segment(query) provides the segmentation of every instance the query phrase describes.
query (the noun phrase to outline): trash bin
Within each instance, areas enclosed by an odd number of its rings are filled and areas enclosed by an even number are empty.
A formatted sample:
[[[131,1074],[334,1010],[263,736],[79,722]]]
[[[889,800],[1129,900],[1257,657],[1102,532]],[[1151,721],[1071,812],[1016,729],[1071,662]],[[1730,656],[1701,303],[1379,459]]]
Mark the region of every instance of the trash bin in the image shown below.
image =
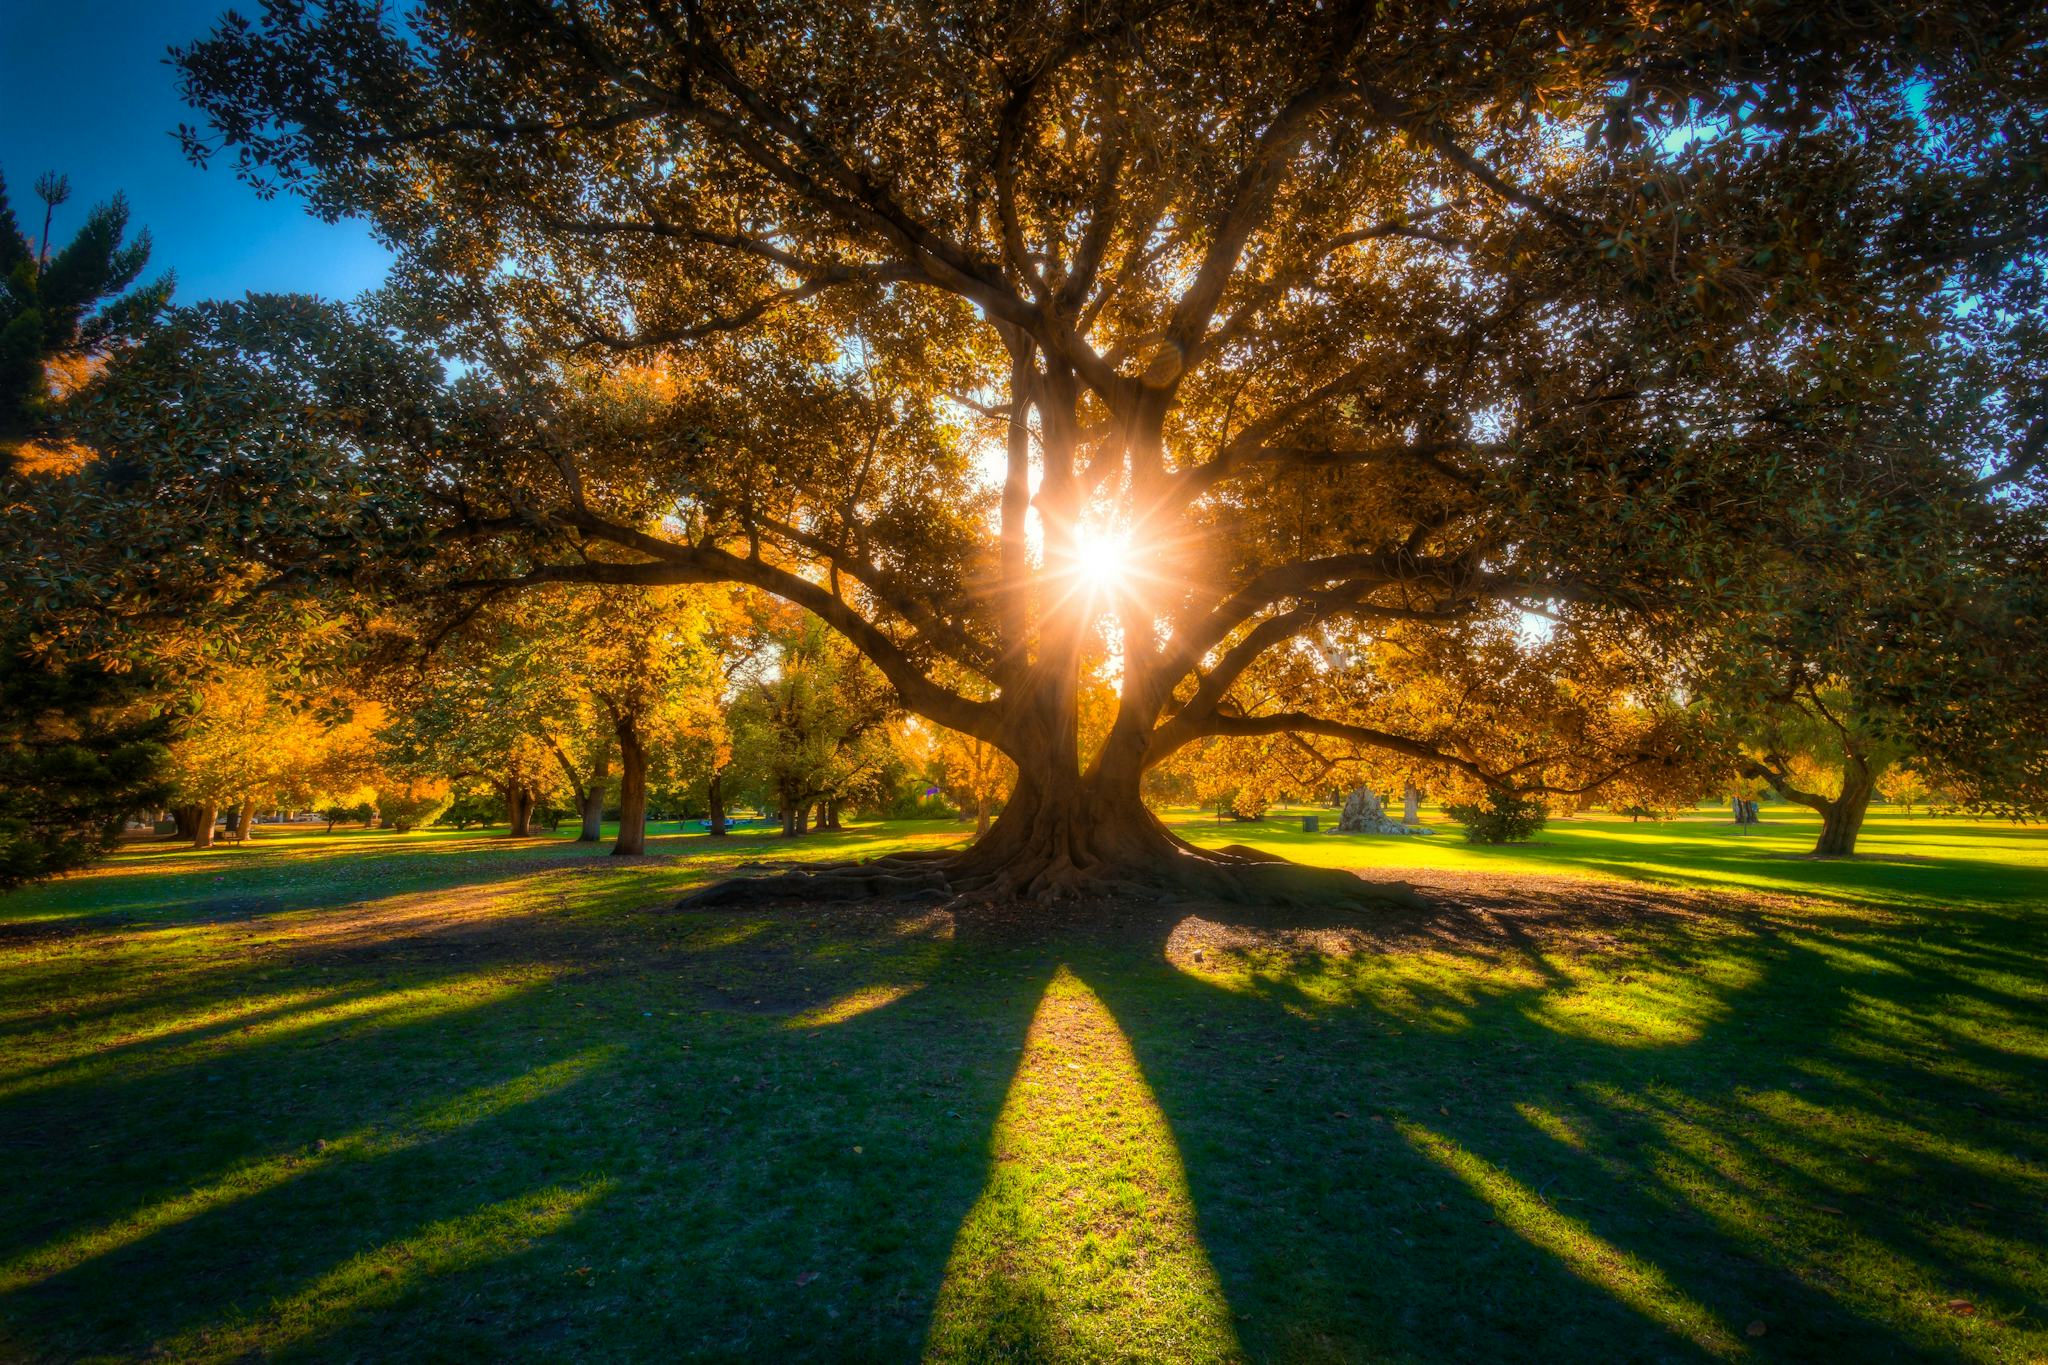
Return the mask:
[[[1302,833],[1315,833],[1319,831],[1319,815],[1306,815],[1301,818]]]

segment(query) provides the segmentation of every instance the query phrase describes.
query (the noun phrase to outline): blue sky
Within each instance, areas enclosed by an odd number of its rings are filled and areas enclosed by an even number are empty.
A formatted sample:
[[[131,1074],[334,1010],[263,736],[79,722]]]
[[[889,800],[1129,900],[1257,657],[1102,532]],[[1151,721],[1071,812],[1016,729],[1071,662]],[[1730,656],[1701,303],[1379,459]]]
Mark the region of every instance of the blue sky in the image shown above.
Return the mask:
[[[347,298],[381,282],[389,257],[360,223],[322,224],[287,195],[263,202],[222,161],[203,171],[186,162],[172,133],[179,121],[199,121],[177,96],[175,72],[164,62],[166,49],[208,32],[231,0],[0,0],[0,166],[14,210],[32,236],[40,229],[40,207],[32,194],[36,176],[51,169],[70,176],[73,198],[59,213],[52,237],[65,241],[90,205],[124,191],[131,205],[131,225],[148,227],[155,245],[149,274],[176,269],[178,302],[238,296],[249,291],[293,291]],[[240,0],[245,13],[258,8],[256,0]]]

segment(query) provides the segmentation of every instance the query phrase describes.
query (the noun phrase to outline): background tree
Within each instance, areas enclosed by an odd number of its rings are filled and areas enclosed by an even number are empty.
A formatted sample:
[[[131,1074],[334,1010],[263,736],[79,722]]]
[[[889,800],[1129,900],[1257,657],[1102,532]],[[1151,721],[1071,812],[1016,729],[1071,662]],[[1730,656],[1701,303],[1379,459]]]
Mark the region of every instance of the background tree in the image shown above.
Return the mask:
[[[334,724],[322,711],[323,698],[308,694],[270,665],[251,663],[224,667],[192,690],[165,769],[175,803],[196,810],[192,831],[195,847],[211,847],[217,814],[229,813],[231,834],[246,841],[255,811],[279,806],[310,807],[322,793]]]
[[[785,836],[809,833],[813,810],[820,830],[838,829],[842,809],[880,794],[894,754],[888,723],[894,713],[894,697],[877,672],[850,646],[830,635],[821,621],[807,615],[786,614],[768,649],[757,656],[732,708],[735,767],[780,815]]]
[[[170,718],[132,677],[111,674],[93,664],[59,665],[17,655],[0,674],[0,890],[82,866],[114,846],[127,815],[156,806],[169,796],[163,772]]]
[[[131,291],[149,255],[147,233],[126,242],[127,209],[119,197],[92,210],[70,243],[52,247],[56,212],[69,198],[68,182],[53,174],[37,181],[41,221],[24,229],[0,180],[0,887],[78,867],[111,847],[125,817],[165,798],[161,766],[172,721],[154,694],[161,679],[145,660],[106,661],[77,646],[51,618],[75,598],[28,568],[53,538],[43,495],[87,455],[65,422],[63,399],[82,385],[94,361],[147,328],[169,297],[170,278]]]
[[[133,288],[150,256],[150,239],[146,230],[127,241],[128,209],[120,195],[93,208],[72,240],[52,251],[51,236],[56,210],[69,200],[67,178],[53,174],[38,179],[35,190],[42,206],[39,235],[32,237],[18,220],[0,179],[0,478],[11,472],[26,454],[47,460],[69,446],[61,418],[60,396],[78,386],[84,365],[149,327],[167,303],[174,283],[168,274],[141,288]]]
[[[2035,249],[2041,228],[2022,191],[2043,169],[2042,15],[1985,0],[1891,15],[1709,3],[1668,10],[1572,0],[1531,24],[1525,7],[1486,3],[1413,8],[1133,4],[1023,10],[935,4],[823,12],[775,5],[420,5],[402,38],[382,7],[346,0],[313,9],[281,4],[182,53],[188,91],[248,171],[304,190],[317,212],[367,214],[394,245],[415,315],[520,399],[484,440],[434,442],[387,469],[427,501],[440,581],[459,593],[565,580],[611,585],[736,581],[772,592],[823,618],[871,658],[909,709],[1003,749],[1020,767],[1016,790],[988,837],[938,873],[963,893],[1053,895],[1120,883],[1250,895],[1357,894],[1357,882],[1204,853],[1179,843],[1142,807],[1142,774],[1192,742],[1281,728],[1474,765],[1474,780],[1516,787],[1516,775],[1376,723],[1252,708],[1240,681],[1327,631],[1452,628],[1491,603],[1549,604],[1559,635],[1597,653],[1644,627],[1676,635],[1725,604],[1744,542],[1785,502],[1784,470],[1849,468],[1862,456],[1833,429],[1864,402],[1823,382],[1847,370],[1872,377],[1953,320],[1923,305],[1972,271],[2023,300],[2004,265]],[[568,402],[591,355],[614,356],[660,381],[600,429]],[[1117,653],[1118,706],[1105,743],[1083,763],[1078,710],[1084,659],[1104,625]],[[939,679],[954,668],[978,678],[971,696]]]
[[[947,796],[964,811],[974,812],[977,838],[986,834],[991,825],[991,814],[1007,797],[1015,781],[1015,766],[999,748],[980,738],[942,729],[937,732],[936,757]]]
[[[413,666],[387,675],[386,710],[392,719],[383,734],[396,773],[482,782],[497,795],[505,814],[508,838],[531,836],[537,807],[564,789],[560,742],[550,727],[557,698],[555,675],[535,666],[536,656],[509,619],[487,616]]]

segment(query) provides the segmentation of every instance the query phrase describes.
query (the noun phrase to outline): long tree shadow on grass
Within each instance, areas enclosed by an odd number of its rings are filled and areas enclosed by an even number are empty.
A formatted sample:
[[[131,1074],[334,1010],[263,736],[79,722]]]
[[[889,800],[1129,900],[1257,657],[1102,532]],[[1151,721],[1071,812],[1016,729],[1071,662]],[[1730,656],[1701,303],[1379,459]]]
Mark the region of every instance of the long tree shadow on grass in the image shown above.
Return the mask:
[[[1199,1225],[1252,1357],[1653,1358],[1735,1354],[1766,1342],[1773,1352],[1865,1358],[1952,1350],[1980,1317],[2026,1310],[2040,1290],[2039,1229],[2026,1211],[2048,1149],[2024,1115],[2041,1102],[2039,1007],[1972,993],[1971,970],[2009,970],[2004,951],[1971,961],[1970,937],[2030,933],[2016,916],[1944,922],[1940,952],[1917,943],[1925,924],[1887,935],[1778,915],[1702,910],[1700,900],[1580,885],[1566,893],[1579,911],[1547,914],[1525,888],[1515,915],[1469,905],[1369,934],[1231,915],[1177,925],[1160,957],[1102,947],[1076,966],[1122,1023],[1183,1151]],[[1941,1019],[1963,997],[2023,1034],[1998,1047],[1945,1031],[1939,1046],[1901,1034],[1900,1018]]]
[[[848,919],[671,917],[490,937],[450,974],[433,938],[368,955],[356,934],[274,949],[299,974],[334,968],[356,984],[349,1001],[416,990],[426,1012],[319,1019],[238,1040],[216,1034],[0,1099],[0,1142],[33,1160],[41,1180],[9,1194],[0,1272],[10,1339],[52,1354],[164,1352],[202,1358],[284,1350],[527,1353],[902,1356],[918,1339],[957,1224],[987,1176],[986,1142],[1046,975],[1032,952],[959,960],[943,922],[909,912]],[[463,997],[454,987],[472,978],[511,985]]]
[[[1851,920],[1614,886],[1444,878],[1437,913],[1339,924],[1219,912],[985,920],[886,907],[804,908],[744,917],[619,912],[612,896],[549,895],[443,925],[407,912],[256,945],[240,971],[370,1004],[357,1015],[273,1013],[246,1036],[217,1030],[119,1050],[119,1061],[0,1097],[0,1144],[29,1156],[38,1180],[7,1193],[0,1267],[9,1342],[47,1354],[244,1354],[848,1358],[1104,1355],[1281,1358],[1679,1357],[1776,1350],[1857,1358],[1949,1350],[2038,1291],[2040,1234],[2022,1200],[2040,1189],[2040,1000],[2020,972],[2039,936],[2017,914]],[[155,988],[235,999],[232,961]]]

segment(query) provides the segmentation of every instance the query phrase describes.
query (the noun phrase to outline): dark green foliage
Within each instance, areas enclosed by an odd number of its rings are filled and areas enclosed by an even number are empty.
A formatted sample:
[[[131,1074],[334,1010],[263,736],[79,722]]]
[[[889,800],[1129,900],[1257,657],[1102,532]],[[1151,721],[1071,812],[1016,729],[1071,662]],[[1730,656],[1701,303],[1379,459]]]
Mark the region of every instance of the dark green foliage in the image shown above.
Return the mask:
[[[1446,814],[1463,825],[1463,835],[1467,842],[1479,844],[1501,844],[1527,841],[1546,824],[1547,814],[1541,800],[1511,792],[1497,790],[1488,792],[1483,802],[1446,805]]]
[[[46,366],[52,362],[83,358],[144,330],[168,302],[173,282],[169,275],[129,292],[149,258],[150,240],[146,231],[126,241],[128,208],[120,196],[93,208],[71,243],[52,253],[48,238],[51,215],[68,197],[68,184],[62,177],[46,176],[36,186],[45,209],[41,240],[33,243],[16,219],[0,178],[0,470],[4,470],[22,441],[53,433],[56,418]]]
[[[145,684],[134,676],[111,674],[89,664],[63,666],[17,655],[8,659],[0,695],[0,890],[83,866],[112,847],[126,815],[165,799],[166,790],[160,778],[168,717],[145,709],[138,701]]]
[[[503,821],[505,817],[505,803],[499,794],[487,788],[460,788],[454,800],[433,822],[438,825],[449,825],[459,830],[465,829],[472,825],[484,826]]]

